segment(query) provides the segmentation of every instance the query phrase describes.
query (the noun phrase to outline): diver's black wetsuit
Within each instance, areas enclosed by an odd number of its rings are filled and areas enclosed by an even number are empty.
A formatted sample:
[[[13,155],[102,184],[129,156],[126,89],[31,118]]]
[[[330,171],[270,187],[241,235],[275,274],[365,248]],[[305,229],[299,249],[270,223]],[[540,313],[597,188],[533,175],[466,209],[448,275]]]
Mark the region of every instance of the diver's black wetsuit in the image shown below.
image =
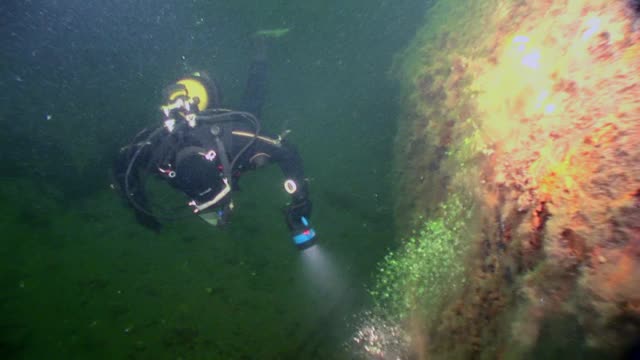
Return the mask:
[[[147,203],[140,179],[140,171],[145,170],[164,179],[175,188],[183,192],[196,202],[201,203],[208,201],[219,191],[225,174],[229,176],[231,189],[236,189],[239,176],[245,171],[254,169],[267,163],[278,163],[285,177],[296,185],[296,190],[291,193],[292,201],[287,210],[287,223],[291,229],[296,227],[296,223],[301,216],[309,218],[311,210],[311,203],[308,198],[307,183],[304,176],[302,161],[295,147],[282,139],[267,136],[260,132],[259,136],[255,136],[257,130],[247,118],[246,112],[258,117],[264,104],[266,89],[266,64],[258,60],[252,64],[244,95],[242,112],[220,111],[226,116],[226,120],[221,122],[198,121],[195,127],[186,126],[178,127],[172,132],[161,130],[159,136],[151,136],[152,130],[143,130],[134,140],[133,144],[122,149],[115,165],[115,176],[120,188],[129,192],[127,198],[136,210],[137,220],[150,228],[158,229],[159,224],[153,215],[144,209]],[[216,208],[230,204],[230,196],[216,205]],[[212,134],[214,126],[221,132],[216,136]],[[236,159],[232,166],[229,165],[230,159]],[[225,160],[229,169],[224,169]],[[213,211],[212,207],[202,212]],[[213,155],[207,158],[207,153]]]

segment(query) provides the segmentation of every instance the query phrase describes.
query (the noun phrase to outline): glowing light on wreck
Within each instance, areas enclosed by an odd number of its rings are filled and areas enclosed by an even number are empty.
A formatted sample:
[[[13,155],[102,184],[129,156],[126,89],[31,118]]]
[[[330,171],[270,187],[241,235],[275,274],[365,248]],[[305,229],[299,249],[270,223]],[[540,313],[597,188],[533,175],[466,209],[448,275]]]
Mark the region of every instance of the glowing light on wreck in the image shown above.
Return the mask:
[[[549,92],[548,90],[544,90],[538,95],[537,102],[538,106],[536,107],[541,107],[543,102],[549,97]]]
[[[554,104],[548,104],[545,108],[545,113],[547,114],[549,114],[553,113],[556,109],[556,105]]]
[[[526,45],[525,44],[529,42],[529,38],[526,36],[520,35],[518,35],[514,37],[512,41],[515,44],[517,44],[517,50],[520,51],[524,51],[526,47]]]
[[[599,18],[595,17],[587,20],[585,24],[588,28],[582,35],[582,37],[581,37],[583,41],[587,40],[593,36],[600,29],[601,25],[601,21]]]
[[[541,53],[538,49],[532,48],[530,38],[524,35],[516,35],[512,40],[512,44],[515,45],[515,49],[517,53],[516,57],[520,57],[522,53],[526,53],[520,60],[521,64],[529,68],[534,69],[538,69],[540,65]]]
[[[535,51],[533,52],[528,54],[523,57],[521,62],[523,65],[532,69],[538,69],[540,64],[541,55],[539,51]]]

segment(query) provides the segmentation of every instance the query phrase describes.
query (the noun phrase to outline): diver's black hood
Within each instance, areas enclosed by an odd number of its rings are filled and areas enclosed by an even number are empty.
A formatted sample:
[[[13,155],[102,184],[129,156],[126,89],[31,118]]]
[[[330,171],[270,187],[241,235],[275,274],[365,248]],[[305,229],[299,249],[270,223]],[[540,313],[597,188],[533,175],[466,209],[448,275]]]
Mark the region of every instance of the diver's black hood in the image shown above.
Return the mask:
[[[175,168],[176,176],[172,181],[172,185],[184,192],[194,200],[198,202],[205,202],[210,200],[218,194],[222,188],[223,184],[222,180],[223,176],[220,163],[217,158],[213,160],[209,160],[204,157],[205,150],[197,147],[189,147],[179,152],[176,157],[176,166]]]

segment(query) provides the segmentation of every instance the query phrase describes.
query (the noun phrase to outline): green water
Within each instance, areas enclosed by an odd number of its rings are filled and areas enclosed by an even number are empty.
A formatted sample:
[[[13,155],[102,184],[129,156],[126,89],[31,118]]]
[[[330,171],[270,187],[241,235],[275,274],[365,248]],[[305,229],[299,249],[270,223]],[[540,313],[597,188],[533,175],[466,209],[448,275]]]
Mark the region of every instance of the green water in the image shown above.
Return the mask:
[[[0,176],[0,310],[0,359],[348,359],[354,356],[345,348],[353,329],[353,316],[369,304],[365,291],[375,265],[393,243],[391,158],[397,108],[395,84],[387,76],[394,55],[406,45],[425,14],[425,0],[367,0],[307,2],[293,1],[68,1],[33,0],[4,2],[0,6],[0,118],[2,122]],[[250,35],[259,29],[290,28],[290,32],[269,47],[270,89],[262,128],[275,133],[288,128],[304,159],[314,205],[313,221],[326,257],[328,277],[310,277],[301,255],[292,245],[280,211],[286,200],[277,168],[263,169],[241,180],[242,191],[235,198],[238,208],[230,228],[219,232],[194,217],[166,224],[158,234],[137,225],[131,212],[110,188],[109,168],[116,152],[141,128],[156,121],[161,89],[186,71],[204,69],[214,74],[223,88],[225,105],[232,107],[239,102],[251,56]]]

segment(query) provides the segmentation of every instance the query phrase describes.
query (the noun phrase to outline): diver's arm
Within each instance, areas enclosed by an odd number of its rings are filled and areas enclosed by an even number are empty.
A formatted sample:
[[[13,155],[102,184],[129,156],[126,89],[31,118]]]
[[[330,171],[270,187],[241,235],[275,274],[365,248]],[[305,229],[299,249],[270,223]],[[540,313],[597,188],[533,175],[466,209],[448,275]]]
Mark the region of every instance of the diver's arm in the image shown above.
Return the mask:
[[[300,203],[308,200],[309,196],[308,182],[305,176],[302,158],[294,145],[284,140],[278,140],[265,136],[259,136],[251,147],[247,155],[243,156],[244,160],[248,167],[253,168],[259,167],[269,163],[276,163],[280,168],[285,178],[284,186],[286,191],[291,195],[292,203]],[[252,133],[241,131],[233,131],[234,137],[234,148],[239,148],[249,139],[251,139]],[[310,209],[305,215],[310,215]]]
[[[291,196],[292,201],[285,207],[285,219],[295,245],[300,249],[305,249],[313,245],[317,241],[316,232],[311,226],[310,219],[312,208],[312,204],[309,198],[308,182],[304,175],[303,165],[302,160],[295,146],[291,145],[286,142],[282,142],[280,147],[272,153],[272,159],[277,162],[286,178],[284,185],[285,189]]]
[[[251,139],[255,141],[247,155],[243,157],[242,163],[249,167],[258,167],[270,162],[277,162],[285,177],[284,188],[291,196],[291,201],[285,208],[285,217],[286,223],[290,230],[295,245],[300,249],[304,249],[313,245],[316,240],[316,234],[309,222],[312,206],[309,196],[308,183],[305,177],[302,160],[295,146],[284,141],[261,136],[255,138],[253,134],[240,131],[234,131],[234,148]]]
[[[272,153],[272,158],[280,167],[285,178],[285,188],[292,198],[293,202],[298,202],[307,201],[309,196],[308,186],[308,182],[304,174],[303,162],[295,146],[284,141],[283,140],[280,147]],[[309,213],[304,216],[310,216],[310,208],[309,210]]]
[[[285,189],[291,196],[291,201],[287,208],[288,217],[298,218],[303,216],[308,219],[311,214],[311,202],[309,198],[308,182],[305,176],[302,158],[299,154],[295,146],[283,140],[281,141],[264,136],[260,136],[252,147],[251,151],[246,158],[252,167],[258,167],[268,163],[276,163],[280,168],[285,178],[283,185]]]

